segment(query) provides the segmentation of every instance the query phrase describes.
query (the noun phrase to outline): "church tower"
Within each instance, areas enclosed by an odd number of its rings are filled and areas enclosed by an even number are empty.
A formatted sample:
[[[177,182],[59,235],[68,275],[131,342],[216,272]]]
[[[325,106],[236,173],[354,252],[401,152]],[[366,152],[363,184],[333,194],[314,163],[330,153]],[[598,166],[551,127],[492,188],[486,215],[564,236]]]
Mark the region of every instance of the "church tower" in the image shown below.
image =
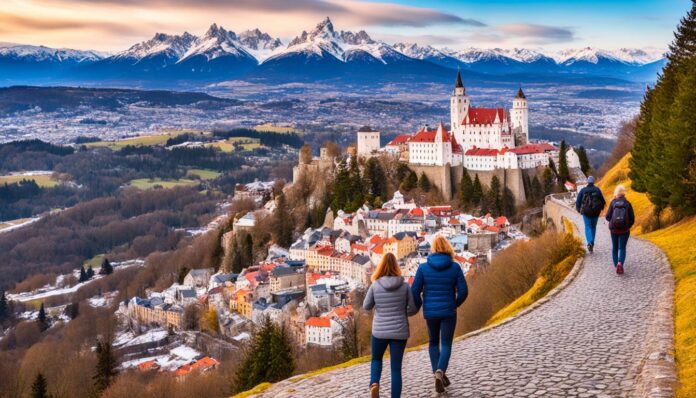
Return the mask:
[[[528,103],[525,95],[521,87],[518,91],[517,95],[513,101],[513,106],[510,114],[512,131],[513,131],[515,138],[515,146],[523,145],[529,142],[528,117]]]
[[[454,133],[456,138],[460,143],[463,142],[463,128],[461,124],[468,111],[470,104],[470,100],[466,93],[465,87],[462,82],[460,70],[458,71],[454,90],[451,96],[451,112],[450,131]]]

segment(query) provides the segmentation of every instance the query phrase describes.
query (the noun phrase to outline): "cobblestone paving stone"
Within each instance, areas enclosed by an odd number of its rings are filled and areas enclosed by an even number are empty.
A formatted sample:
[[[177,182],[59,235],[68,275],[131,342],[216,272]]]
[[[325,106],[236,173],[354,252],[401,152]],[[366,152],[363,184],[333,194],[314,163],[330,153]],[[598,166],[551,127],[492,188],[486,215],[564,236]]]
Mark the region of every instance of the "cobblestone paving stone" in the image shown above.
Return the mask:
[[[547,303],[516,320],[486,332],[455,343],[448,375],[453,383],[441,397],[620,397],[635,395],[637,376],[642,359],[646,356],[648,325],[656,310],[657,297],[661,288],[657,282],[662,256],[658,249],[647,241],[630,239],[625,275],[617,276],[611,263],[610,238],[606,223],[600,219],[595,252],[586,256],[583,270],[570,285]],[[273,386],[257,397],[368,397],[369,362],[298,381],[287,380]],[[426,349],[406,353],[403,372],[404,384],[403,397],[436,397]],[[385,363],[382,380],[382,396],[389,396],[390,377],[389,366]],[[570,217],[579,227],[581,220],[569,212]]]

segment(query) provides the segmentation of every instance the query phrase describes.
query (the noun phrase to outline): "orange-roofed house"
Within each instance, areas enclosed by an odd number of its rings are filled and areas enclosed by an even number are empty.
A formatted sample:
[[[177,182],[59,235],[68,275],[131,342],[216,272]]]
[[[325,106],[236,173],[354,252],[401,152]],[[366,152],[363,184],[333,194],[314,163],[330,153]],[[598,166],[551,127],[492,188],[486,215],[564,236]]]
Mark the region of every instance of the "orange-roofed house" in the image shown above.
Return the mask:
[[[152,360],[149,360],[138,364],[138,370],[144,372],[153,370],[157,370],[159,369],[159,365],[156,361]]]
[[[311,317],[305,321],[305,330],[306,344],[309,344],[323,346],[333,346],[333,332],[331,319],[327,317]]]
[[[334,307],[326,316],[331,319],[338,321],[342,321],[346,319],[353,314],[353,309],[352,305],[346,305],[344,306]]]

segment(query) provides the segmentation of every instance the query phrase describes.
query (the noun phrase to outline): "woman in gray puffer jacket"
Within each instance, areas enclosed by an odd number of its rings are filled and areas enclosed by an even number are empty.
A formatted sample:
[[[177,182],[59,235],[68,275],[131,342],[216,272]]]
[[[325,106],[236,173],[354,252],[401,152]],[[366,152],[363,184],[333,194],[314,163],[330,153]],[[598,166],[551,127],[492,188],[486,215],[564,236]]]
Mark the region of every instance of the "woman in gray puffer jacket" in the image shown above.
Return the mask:
[[[387,347],[390,347],[391,381],[391,397],[396,398],[401,396],[402,384],[401,367],[407,340],[409,336],[408,316],[412,316],[418,312],[411,290],[408,284],[401,275],[401,271],[394,254],[386,253],[371,278],[373,282],[367,292],[363,306],[367,310],[375,309],[372,327],[371,349],[372,353],[370,389],[372,398],[379,398],[379,385],[382,369],[382,360]]]

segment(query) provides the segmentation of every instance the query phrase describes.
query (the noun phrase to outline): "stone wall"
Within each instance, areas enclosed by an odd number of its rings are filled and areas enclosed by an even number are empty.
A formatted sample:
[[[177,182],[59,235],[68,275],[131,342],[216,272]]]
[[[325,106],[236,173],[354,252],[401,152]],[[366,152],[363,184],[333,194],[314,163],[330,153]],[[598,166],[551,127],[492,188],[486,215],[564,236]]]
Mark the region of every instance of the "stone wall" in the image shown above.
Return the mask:
[[[444,166],[409,165],[409,168],[417,174],[419,179],[422,173],[424,173],[431,183],[439,189],[444,199],[448,200],[452,199],[456,191],[453,190],[452,175],[453,168],[448,165]],[[459,175],[461,176],[461,170]]]

